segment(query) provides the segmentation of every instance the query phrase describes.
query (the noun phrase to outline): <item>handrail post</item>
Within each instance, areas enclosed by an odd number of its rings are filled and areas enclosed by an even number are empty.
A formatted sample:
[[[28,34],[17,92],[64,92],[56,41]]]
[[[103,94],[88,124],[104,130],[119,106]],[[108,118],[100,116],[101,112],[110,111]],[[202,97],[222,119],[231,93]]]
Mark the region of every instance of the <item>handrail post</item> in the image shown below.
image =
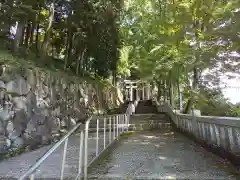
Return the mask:
[[[87,121],[85,127],[85,143],[84,158],[84,180],[87,180],[87,174],[88,160],[88,135],[89,125],[89,121]]]
[[[194,131],[193,134],[194,135],[197,137],[199,136],[198,129],[198,124],[194,113],[194,109],[192,107],[192,123]]]
[[[97,123],[96,136],[96,156],[98,156],[98,152],[99,140],[99,119],[97,119]]]
[[[68,137],[65,141],[64,145],[63,156],[62,160],[61,173],[60,179],[63,180],[64,178],[64,171],[66,156],[68,141]]]
[[[123,116],[125,117],[126,127],[126,131],[128,132],[129,125],[128,124],[128,115],[126,114]]]
[[[115,136],[115,119],[116,119],[114,115],[113,117],[113,139],[115,140],[116,139]]]
[[[119,126],[120,129],[120,135],[122,132],[122,115],[120,113],[119,117],[120,115],[120,123],[119,121],[120,127]]]
[[[84,135],[83,131],[81,131],[80,138],[80,143],[79,158],[79,170],[78,175],[80,178],[82,171],[82,162],[83,148],[83,141]]]
[[[122,132],[124,132],[124,115],[123,114],[121,115],[122,119]]]
[[[106,118],[104,118],[104,150],[106,147]]]
[[[118,133],[119,128],[118,130],[119,124],[118,126],[119,122],[118,120],[119,118],[118,114],[116,117],[116,121],[117,127],[116,126],[117,134],[117,138],[118,140],[119,132]]]
[[[112,140],[111,135],[111,117],[109,117],[109,143],[108,144],[112,143],[111,142],[111,138]]]

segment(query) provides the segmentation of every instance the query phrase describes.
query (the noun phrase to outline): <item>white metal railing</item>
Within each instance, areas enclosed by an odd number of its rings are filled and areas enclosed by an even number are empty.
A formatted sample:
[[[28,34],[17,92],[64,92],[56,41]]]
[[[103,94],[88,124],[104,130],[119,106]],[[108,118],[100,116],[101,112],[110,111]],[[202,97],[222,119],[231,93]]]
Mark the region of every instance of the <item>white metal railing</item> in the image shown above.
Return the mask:
[[[71,135],[75,133],[76,131],[80,132],[79,147],[78,168],[78,172],[74,179],[78,179],[82,177],[87,180],[87,170],[90,165],[116,140],[117,140],[121,133],[128,131],[129,121],[130,116],[132,113],[132,107],[130,102],[127,109],[125,114],[108,115],[101,117],[96,117],[95,119],[91,118],[88,119],[85,124],[79,123],[73,128],[44,154],[40,159],[18,178],[18,180],[23,180],[29,178],[32,180],[36,177],[37,178],[36,172],[47,158],[48,159],[51,155],[53,155],[56,150],[60,148],[60,145],[64,145],[63,149],[62,158],[61,169],[59,170],[60,178],[62,180],[64,179],[64,174],[66,155],[67,153],[68,141]],[[95,153],[95,157],[88,162],[88,140],[89,130],[94,130],[96,133]],[[99,131],[103,131],[103,148],[101,152],[99,149]],[[94,126],[96,127],[91,127]]]
[[[240,118],[228,117],[205,116],[195,116],[193,112],[190,116],[190,114],[182,114],[175,112],[169,104],[163,103],[161,106],[162,111],[167,113],[171,118],[176,126],[183,131],[189,133],[193,135],[197,138],[203,140],[207,143],[224,149],[224,150],[233,154],[240,154]]]

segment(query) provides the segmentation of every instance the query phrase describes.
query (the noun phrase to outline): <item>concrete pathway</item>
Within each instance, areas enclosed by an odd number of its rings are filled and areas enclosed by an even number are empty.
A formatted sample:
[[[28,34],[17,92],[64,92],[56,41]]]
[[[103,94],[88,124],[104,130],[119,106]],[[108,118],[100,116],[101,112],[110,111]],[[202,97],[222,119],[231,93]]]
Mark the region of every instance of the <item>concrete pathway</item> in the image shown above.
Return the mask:
[[[51,148],[51,146],[46,146],[34,151],[27,153],[25,153],[19,156],[11,158],[0,163],[0,179],[15,179],[19,177],[23,173],[42,156],[45,152]],[[56,151],[49,156],[39,168],[36,173],[35,178],[43,178],[50,179],[59,178],[60,176],[62,160],[63,148],[63,143]],[[64,172],[64,177],[72,179],[77,176],[78,170],[79,147],[80,143],[80,133],[76,133],[69,138],[68,144],[68,148],[66,158],[66,162]],[[88,146],[89,148],[88,155],[88,159],[89,163],[95,156],[96,140],[96,133],[90,133],[89,136]],[[103,132],[99,132],[99,153],[103,148],[104,144],[103,139]],[[108,143],[108,137],[105,142]],[[108,136],[108,133],[105,134]]]
[[[88,179],[100,179],[104,180],[117,179],[140,179],[144,180],[151,179],[194,179],[198,180],[205,179],[213,179],[217,180],[224,179],[237,179],[237,178],[228,173],[228,168],[223,168],[223,159],[209,152],[182,135],[177,133],[165,130],[161,132],[157,131],[147,132],[144,131],[134,134],[127,138],[120,141],[116,146],[112,152],[100,165],[94,166],[90,169]]]

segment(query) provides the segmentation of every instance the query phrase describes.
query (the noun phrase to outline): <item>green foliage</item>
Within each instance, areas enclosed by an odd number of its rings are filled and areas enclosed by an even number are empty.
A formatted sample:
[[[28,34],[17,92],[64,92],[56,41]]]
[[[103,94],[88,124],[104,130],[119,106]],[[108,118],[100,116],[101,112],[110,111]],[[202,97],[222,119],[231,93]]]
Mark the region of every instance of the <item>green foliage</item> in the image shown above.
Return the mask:
[[[228,113],[227,111],[227,116],[236,117],[240,117],[240,105],[238,104],[234,105],[232,105],[231,109],[230,109]]]
[[[131,49],[130,47],[123,46],[120,50],[120,58],[118,62],[117,69],[118,75],[125,76],[130,76],[130,71],[128,61],[129,63],[129,53]]]
[[[207,116],[222,116],[239,117],[240,115],[240,106],[237,104],[235,105],[229,102],[228,99],[225,98],[220,88],[209,88],[205,86],[200,86],[199,89],[197,96],[195,98],[194,104],[196,109],[200,109],[201,110],[201,114]],[[189,96],[189,93],[185,91],[184,94],[185,98]],[[184,102],[185,105],[188,102]],[[196,96],[196,91],[195,94]]]
[[[226,98],[225,98],[220,89],[212,89],[202,86],[201,85],[199,93],[198,100],[196,103],[196,104],[195,108],[200,109],[203,115],[218,116],[227,116],[231,108],[231,105]]]
[[[65,72],[70,72],[78,76],[91,76],[98,77],[105,79],[112,75],[116,76],[117,66],[119,59],[119,50],[120,46],[119,25],[118,20],[121,7],[121,1],[100,1],[56,0],[40,0],[36,1],[28,0],[17,0],[19,1],[8,0],[0,3],[0,17],[2,22],[0,24],[0,38],[6,43],[6,47],[16,55],[31,59],[30,55],[34,55],[41,58],[42,63],[47,67],[52,65],[56,60]],[[14,40],[8,39],[10,27],[17,25],[16,35]]]
[[[218,85],[219,81],[219,77],[227,72],[235,72],[240,68],[239,58],[233,55],[233,52],[239,52],[240,47],[239,40],[239,24],[237,20],[239,17],[240,0],[221,1],[209,0],[175,0],[171,1],[159,0],[125,0],[124,14],[122,17],[121,33],[124,38],[124,44],[133,47],[129,55],[129,64],[137,69],[138,75],[142,79],[154,80],[165,79],[170,79],[173,84],[182,84],[188,92],[188,105],[185,111],[186,112],[199,100],[198,93],[199,91],[198,86],[207,81],[209,86]],[[207,68],[208,72],[204,74],[203,73]]]
[[[129,0],[125,2],[125,11],[122,24],[122,33],[124,38],[124,42],[134,47],[130,53],[129,63],[134,64],[139,70],[140,77],[149,77],[153,79],[163,75],[167,76],[171,73],[172,79],[179,79],[181,83],[187,80],[190,72],[197,66],[199,73],[207,68],[215,70],[216,74],[221,67],[221,72],[228,71],[233,71],[239,64],[236,58],[229,56],[232,51],[239,51],[239,42],[236,42],[239,26],[237,22],[237,18],[240,14],[238,9],[240,5],[239,0],[222,1],[204,0],[182,0],[166,1],[162,0],[158,1],[154,0]],[[219,52],[225,54],[225,56],[219,56]],[[233,30],[230,34],[229,28]]]
[[[239,58],[234,54],[239,53],[240,48],[239,37],[240,0],[174,0],[170,1],[162,0],[128,0],[106,1],[94,0],[90,1],[68,0],[40,0],[36,1],[30,0],[7,0],[0,3],[0,38],[13,55],[19,55],[25,59],[38,59],[33,63],[43,64],[44,68],[60,69],[71,75],[94,78],[105,82],[109,79],[116,81],[117,77],[121,79],[126,77],[146,79],[150,81],[157,81],[161,79],[170,79],[173,84],[183,84],[193,104],[200,100],[198,86],[202,84],[202,80],[208,81],[208,85],[219,82],[219,77],[227,71],[238,71],[240,67]],[[9,39],[9,28],[18,24],[14,41]],[[204,76],[202,72],[208,68],[208,73]]]

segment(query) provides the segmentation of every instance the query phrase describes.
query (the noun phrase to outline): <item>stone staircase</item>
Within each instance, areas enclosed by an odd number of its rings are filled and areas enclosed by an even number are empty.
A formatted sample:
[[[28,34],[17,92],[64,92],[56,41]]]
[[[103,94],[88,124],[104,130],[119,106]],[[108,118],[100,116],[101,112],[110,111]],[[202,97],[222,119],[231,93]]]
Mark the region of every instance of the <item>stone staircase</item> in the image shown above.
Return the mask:
[[[125,113],[128,107],[129,101],[126,101],[118,107],[111,110],[108,114],[110,115],[117,114],[121,114]]]
[[[130,117],[129,126],[129,130],[139,131],[144,130],[164,129],[168,129],[171,128],[170,118],[167,114],[158,112],[157,107],[152,100],[146,100],[144,101],[139,101],[137,108],[136,106],[135,114],[131,115]],[[109,131],[109,124],[111,124],[112,130],[113,132],[114,120],[116,124],[116,119],[113,119],[113,117],[111,117],[111,114],[121,114],[125,113],[129,102],[125,102],[125,103],[120,106],[120,107],[115,109],[111,112],[109,117],[107,118],[106,119],[106,132]],[[93,119],[90,124],[89,127],[89,131],[92,132],[96,132],[97,125],[96,120],[97,119]],[[99,132],[102,132],[104,129],[104,119],[99,119]],[[125,130],[128,127],[124,127]],[[115,128],[116,130],[116,125]]]
[[[113,115],[119,114],[124,114],[126,111],[128,107],[129,101],[127,101],[125,102],[119,106],[119,107],[112,110],[108,113],[109,117],[107,118],[105,118],[106,124],[105,123],[106,131],[107,133],[109,130],[109,124],[111,124],[112,130],[113,132],[114,122],[116,123],[117,121],[116,119],[112,119],[114,118],[110,116]],[[89,131],[92,132],[96,132],[97,124],[97,119],[93,118],[90,123],[89,126]],[[98,118],[99,122],[99,132],[103,132],[104,130],[104,118]],[[120,116],[118,120],[120,122]],[[115,131],[116,129],[116,124],[115,126]],[[121,117],[122,119],[123,117],[123,116]],[[126,128],[125,126],[124,128]]]
[[[144,101],[139,101],[138,105],[136,109],[135,114],[131,115],[130,120],[130,125],[129,130],[135,130],[139,131],[144,130],[152,130],[156,129],[169,128],[171,127],[170,118],[167,114],[163,113],[159,113],[157,110],[157,107],[152,100],[146,100]]]
[[[152,100],[143,100],[145,101],[140,101],[139,100],[138,105],[135,111],[136,114],[156,114],[158,113],[157,108],[157,107]]]
[[[117,125],[116,124],[117,120],[112,117],[108,117],[110,118],[105,118],[105,128],[107,133],[110,129],[110,124],[111,126],[111,131],[114,131],[114,126],[115,128],[115,132],[117,127]],[[97,130],[97,119],[93,119],[93,121],[92,119],[89,125],[89,132],[96,132]],[[99,117],[98,121],[99,119],[98,130],[99,132],[103,132],[104,130],[104,121],[103,117],[101,120]],[[127,128],[127,126],[124,126],[122,122],[124,121],[120,121],[120,116],[118,119],[119,124],[121,125],[118,126],[119,130],[120,128],[124,128],[125,131]],[[125,117],[121,116],[122,119]]]

